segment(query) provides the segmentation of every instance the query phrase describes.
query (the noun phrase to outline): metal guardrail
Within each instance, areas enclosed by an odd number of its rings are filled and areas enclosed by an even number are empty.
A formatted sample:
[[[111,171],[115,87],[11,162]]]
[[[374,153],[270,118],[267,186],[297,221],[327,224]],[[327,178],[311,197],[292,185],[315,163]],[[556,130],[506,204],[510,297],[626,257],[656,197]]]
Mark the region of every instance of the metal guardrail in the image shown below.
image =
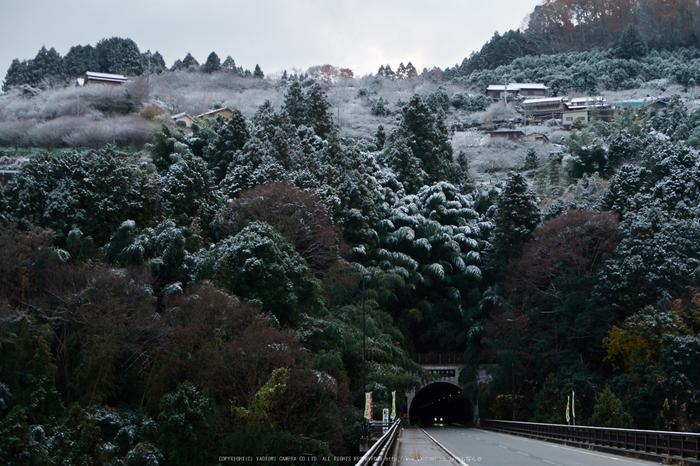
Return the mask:
[[[388,427],[387,432],[383,434],[356,464],[356,466],[362,466],[367,465],[380,466],[385,464],[392,459],[391,454],[394,448],[398,435],[400,424],[400,420],[396,420],[393,424],[372,423],[370,427],[370,433],[372,433],[372,429],[377,427],[382,430],[384,427]]]
[[[577,426],[493,420],[481,420],[481,427],[488,430],[517,434],[544,439],[549,439],[587,444],[661,455],[665,455],[700,460],[700,434],[694,433],[652,431],[599,427]]]

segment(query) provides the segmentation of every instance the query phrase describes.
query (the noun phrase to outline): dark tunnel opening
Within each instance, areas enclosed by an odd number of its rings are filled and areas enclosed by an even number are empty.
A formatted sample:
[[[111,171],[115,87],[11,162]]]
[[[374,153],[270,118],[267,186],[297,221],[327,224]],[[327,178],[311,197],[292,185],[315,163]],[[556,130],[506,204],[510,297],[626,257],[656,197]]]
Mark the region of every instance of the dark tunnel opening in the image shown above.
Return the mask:
[[[417,393],[412,401],[409,409],[410,423],[414,424],[419,422],[423,426],[435,424],[460,424],[467,425],[473,422],[473,406],[469,398],[462,397],[460,388],[450,383],[444,382],[435,382],[424,387]]]

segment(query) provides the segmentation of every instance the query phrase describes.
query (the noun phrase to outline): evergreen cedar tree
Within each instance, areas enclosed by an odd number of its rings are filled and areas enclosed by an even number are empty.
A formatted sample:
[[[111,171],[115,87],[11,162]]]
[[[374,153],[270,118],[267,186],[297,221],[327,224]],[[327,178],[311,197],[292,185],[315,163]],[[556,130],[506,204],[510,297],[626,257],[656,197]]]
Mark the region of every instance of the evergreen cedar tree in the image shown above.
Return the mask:
[[[202,71],[208,73],[212,73],[218,71],[222,68],[221,61],[217,54],[215,52],[211,52],[206,61],[202,67]]]
[[[533,231],[540,221],[540,213],[536,195],[530,189],[526,179],[520,174],[509,175],[502,193],[497,200],[492,241],[494,247],[498,252],[497,257],[506,263],[508,259],[518,257],[524,244],[528,242]]]
[[[107,73],[130,75],[139,75],[143,72],[141,55],[138,47],[134,41],[130,39],[124,39],[117,37],[113,37],[109,39],[103,39],[96,44],[95,49],[97,56],[97,61],[101,71]]]

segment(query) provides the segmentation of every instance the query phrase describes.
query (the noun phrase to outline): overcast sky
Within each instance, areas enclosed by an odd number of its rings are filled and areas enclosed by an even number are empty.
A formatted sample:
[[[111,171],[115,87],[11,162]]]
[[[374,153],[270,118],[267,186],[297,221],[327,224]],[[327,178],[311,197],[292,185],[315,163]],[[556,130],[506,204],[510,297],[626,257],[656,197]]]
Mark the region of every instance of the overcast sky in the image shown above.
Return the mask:
[[[287,70],[306,71],[310,66],[328,64],[351,69],[359,76],[376,72],[381,64],[390,64],[394,70],[402,62],[412,62],[419,72],[424,68],[453,66],[489,40],[495,31],[502,32],[521,27],[523,20],[542,0],[0,0],[0,80],[4,77],[13,58],[32,59],[42,46],[54,47],[63,57],[73,45],[94,45],[103,38],[120,37],[133,39],[141,50],[160,51],[168,66],[190,52],[202,64],[213,50],[223,60],[230,54],[239,66],[252,70],[258,63],[267,75]]]

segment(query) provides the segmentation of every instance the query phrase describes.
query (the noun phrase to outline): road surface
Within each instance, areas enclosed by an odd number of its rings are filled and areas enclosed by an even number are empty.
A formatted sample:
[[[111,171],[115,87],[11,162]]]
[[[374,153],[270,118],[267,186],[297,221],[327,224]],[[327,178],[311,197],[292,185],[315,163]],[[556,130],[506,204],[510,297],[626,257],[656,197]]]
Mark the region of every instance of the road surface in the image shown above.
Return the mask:
[[[477,429],[448,426],[425,427],[424,431],[436,440],[451,453],[458,457],[469,466],[505,466],[509,465],[526,466],[628,466],[634,465],[647,466],[658,463],[628,457],[620,456],[574,447]]]

